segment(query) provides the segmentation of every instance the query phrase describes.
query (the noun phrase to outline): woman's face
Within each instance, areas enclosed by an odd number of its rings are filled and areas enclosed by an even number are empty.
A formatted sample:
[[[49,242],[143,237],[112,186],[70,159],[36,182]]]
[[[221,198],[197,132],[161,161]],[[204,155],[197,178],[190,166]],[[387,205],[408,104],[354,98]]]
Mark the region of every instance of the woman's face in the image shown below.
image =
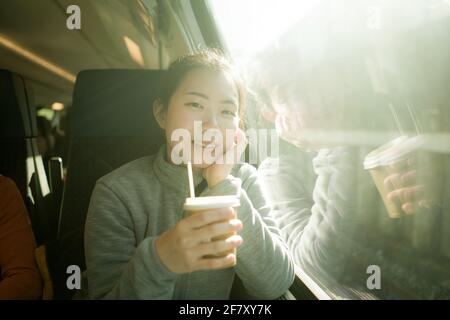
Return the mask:
[[[301,148],[312,149],[312,150],[327,146],[314,134],[317,132],[331,130],[337,130],[340,126],[341,116],[337,111],[337,109],[321,107],[320,106],[332,104],[324,100],[320,92],[312,95],[310,91],[307,96],[297,88],[294,83],[283,87],[276,87],[271,93],[272,104],[274,108],[275,114],[273,118],[279,136],[285,140]]]
[[[163,119],[160,124],[165,131],[168,149],[168,158],[174,163],[172,150],[176,145],[180,146],[180,138],[174,139],[180,131],[190,135],[190,142],[182,146],[190,151],[187,156],[183,148],[183,161],[191,160],[194,167],[204,168],[212,164],[211,157],[215,158],[222,154],[232,146],[239,126],[239,102],[238,91],[234,81],[228,73],[220,71],[213,71],[202,69],[195,69],[187,73],[170,100],[168,106],[164,112]],[[201,156],[194,159],[196,153]],[[208,159],[202,155],[210,155]]]

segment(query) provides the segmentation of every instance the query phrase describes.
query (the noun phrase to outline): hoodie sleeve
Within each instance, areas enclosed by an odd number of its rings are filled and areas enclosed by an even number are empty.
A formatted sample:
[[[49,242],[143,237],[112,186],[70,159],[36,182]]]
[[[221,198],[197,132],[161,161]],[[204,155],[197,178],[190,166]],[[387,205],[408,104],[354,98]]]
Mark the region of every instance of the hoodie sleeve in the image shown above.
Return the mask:
[[[273,163],[266,163],[260,168],[264,181],[264,185],[274,205],[274,213],[296,264],[324,275],[338,276],[344,272],[347,261],[345,257],[350,247],[350,240],[355,230],[357,216],[358,193],[356,188],[362,185],[355,182],[358,176],[359,165],[355,162],[356,154],[350,148],[337,148],[335,149],[324,149],[313,159],[312,166],[317,177],[312,189],[307,178],[310,164],[301,162],[293,158],[280,158],[277,169],[273,171]]]
[[[175,280],[177,275],[166,268],[160,260],[155,248],[155,237],[149,237],[137,244],[131,219],[128,209],[118,195],[109,187],[105,184],[98,182],[95,187],[89,207],[85,230],[85,250],[89,291],[90,299],[171,299],[173,294]]]
[[[284,294],[292,284],[294,279],[294,270],[292,260],[288,252],[286,245],[282,239],[278,228],[272,216],[271,208],[261,187],[257,171],[253,166],[243,164],[235,175],[229,177],[211,189],[207,189],[204,195],[227,195],[236,194],[240,196],[240,206],[237,211],[237,216],[243,223],[243,229],[239,232],[243,239],[243,243],[237,250],[237,264],[234,269],[241,280],[248,294],[258,299],[275,299]]]
[[[14,183],[11,179],[0,176],[0,268],[1,272],[0,279],[0,299],[37,299],[41,297],[42,293],[42,283],[39,271],[37,267],[34,255],[35,246],[35,242],[32,229],[29,220],[28,215],[19,191]]]

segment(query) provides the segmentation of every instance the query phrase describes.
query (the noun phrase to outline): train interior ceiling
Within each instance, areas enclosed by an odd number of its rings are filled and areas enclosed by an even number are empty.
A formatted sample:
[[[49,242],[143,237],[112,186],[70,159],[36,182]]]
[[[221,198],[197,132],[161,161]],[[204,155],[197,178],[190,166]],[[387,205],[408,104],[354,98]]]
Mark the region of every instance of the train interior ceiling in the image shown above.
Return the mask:
[[[151,87],[144,87],[143,82],[158,86],[158,71],[139,73],[146,70],[164,70],[176,58],[205,47],[218,47],[233,58],[233,43],[225,40],[226,20],[220,21],[220,0],[138,0],[132,1],[92,0],[1,0],[0,8],[0,103],[10,105],[14,110],[0,110],[2,149],[0,173],[14,178],[26,202],[38,246],[45,245],[49,271],[53,278],[53,297],[57,299],[72,299],[74,294],[65,288],[66,266],[74,263],[85,269],[82,238],[82,228],[91,192],[96,180],[120,165],[156,150],[162,140],[159,130],[144,127],[151,121],[142,116],[151,114],[151,108],[143,102],[152,97]],[[359,275],[358,282],[368,274],[360,266],[372,261],[367,255],[373,254],[377,263],[408,265],[404,274],[395,266],[386,269],[390,279],[379,295],[357,286],[339,284],[334,280],[299,267],[290,293],[297,299],[324,299],[433,298],[450,297],[449,274],[450,251],[445,244],[450,242],[450,220],[448,216],[448,200],[440,200],[436,213],[427,217],[407,217],[408,221],[388,219],[380,196],[362,198],[371,209],[383,211],[384,217],[376,219],[364,213],[360,219],[367,227],[377,223],[385,234],[403,233],[377,240],[386,244],[386,255],[375,245],[363,255],[356,257],[358,248],[350,259],[357,261],[349,271]],[[343,49],[330,50],[331,57],[325,66],[343,67],[342,56],[357,61],[360,57],[383,60],[383,49],[396,50],[408,57],[413,50],[420,58],[402,61],[402,71],[396,72],[397,56],[386,63],[397,91],[418,101],[414,112],[423,122],[404,125],[396,117],[405,118],[409,108],[397,113],[387,111],[381,116],[372,111],[373,120],[382,123],[376,132],[363,126],[361,136],[350,133],[356,145],[362,145],[372,138],[367,150],[378,146],[395,132],[420,129],[435,134],[436,139],[426,146],[444,155],[448,166],[450,147],[447,128],[450,123],[446,86],[450,79],[448,72],[443,71],[449,62],[449,45],[419,48],[407,42],[412,39],[425,46],[435,41],[441,41],[447,33],[439,33],[443,26],[449,27],[447,14],[435,27],[420,29],[415,33],[410,29],[404,34],[385,42],[374,37],[377,49],[364,42],[351,55]],[[295,28],[279,37],[279,41],[252,56],[260,58],[254,65],[276,63],[272,71],[277,76],[280,70],[289,71],[292,51],[276,51],[278,45],[293,42],[296,37],[304,37],[306,61],[315,61],[313,56],[321,43],[308,35],[310,28],[316,32],[314,22],[306,16],[296,27],[304,27],[305,33]],[[258,81],[252,81],[256,89],[249,94],[247,122],[250,127],[273,127],[259,112],[270,103]],[[72,4],[81,8],[81,28],[72,30],[67,26],[69,15],[67,10]],[[442,173],[442,199],[450,192],[448,167],[442,166]],[[280,150],[294,156],[299,150],[280,138]],[[369,106],[384,102],[387,95],[370,99]],[[354,69],[348,76],[363,80],[361,69]],[[142,132],[153,135],[154,141],[143,141]],[[42,138],[46,130],[52,131],[51,141]],[[436,30],[436,38],[428,37],[428,30]],[[323,67],[319,67],[316,81],[320,82]],[[427,232],[437,225],[441,228],[439,232]],[[369,243],[374,240],[368,233],[364,240]],[[422,249],[410,250],[411,242]],[[243,59],[251,71],[254,64]],[[422,228],[411,232],[414,224]],[[302,153],[303,160],[311,155]],[[365,80],[357,81],[362,87]]]
[[[117,1],[42,1],[38,2],[18,1],[2,1],[1,6],[1,67],[22,75],[32,84],[35,104],[47,106],[57,101],[70,106],[76,76],[81,70],[90,69],[121,68],[139,68],[158,69],[167,66],[170,58],[188,52],[190,42],[187,38],[186,30],[196,30],[189,33],[189,37],[195,38],[195,43],[199,43],[202,38],[197,26],[186,26],[188,21],[192,24],[195,20],[184,19],[184,25],[178,15],[193,15],[192,11],[188,12],[183,6],[189,6],[188,2],[178,2],[179,7],[173,8],[170,2],[161,2],[165,11],[165,16],[160,18],[164,28],[164,38],[159,36],[157,13],[157,1],[147,1],[145,5],[142,1],[123,2]],[[65,27],[68,16],[65,9],[72,4],[78,4],[82,9],[82,29],[74,31]]]

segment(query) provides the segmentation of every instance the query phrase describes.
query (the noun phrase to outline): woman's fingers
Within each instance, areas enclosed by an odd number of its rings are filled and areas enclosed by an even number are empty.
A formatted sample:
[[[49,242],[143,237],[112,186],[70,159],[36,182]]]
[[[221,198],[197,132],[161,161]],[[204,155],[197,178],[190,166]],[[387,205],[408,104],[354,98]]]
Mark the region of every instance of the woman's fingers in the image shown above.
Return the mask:
[[[425,196],[425,187],[422,185],[417,185],[412,187],[404,188],[400,188],[393,191],[388,194],[388,198],[392,201],[394,201],[396,197],[397,198],[401,200],[403,202],[413,202],[418,200],[419,199],[423,199]]]
[[[431,200],[421,200],[418,202],[419,208],[421,208],[430,209],[432,207],[433,203],[433,201]]]
[[[231,233],[236,232],[242,229],[242,222],[237,219],[233,219],[227,221],[211,224],[195,230],[192,233],[191,238],[198,243],[208,241],[213,238],[218,236],[225,235]]]
[[[402,210],[408,215],[410,215],[414,213],[417,209],[418,208],[417,204],[409,202],[402,205]]]
[[[211,241],[206,243],[201,243],[195,247],[191,249],[189,254],[192,260],[191,265],[193,270],[212,269],[217,269],[229,267],[235,264],[236,257],[233,253],[231,258],[229,253],[226,257],[220,256],[216,257],[218,258],[204,257],[210,255],[218,255],[233,249],[239,246],[243,242],[242,238],[238,235],[234,235],[224,240]]]
[[[402,174],[401,178],[401,182],[406,186],[409,186],[417,184],[418,181],[417,176],[417,172],[416,170],[412,170]]]
[[[233,219],[236,215],[234,208],[230,207],[225,207],[227,208],[222,208],[210,210],[199,211],[192,214],[188,217],[183,220],[185,226],[189,229],[195,229],[200,228],[213,223],[225,220]]]
[[[412,214],[420,207],[427,201],[424,197],[425,197],[425,188],[422,184],[408,188],[401,188],[393,191],[388,194],[388,198],[393,202],[401,206],[402,210],[407,214]]]
[[[240,129],[237,129],[233,143],[232,143],[224,153],[219,155],[216,160],[216,164],[235,165],[233,164],[238,163],[241,157],[244,152],[248,142],[244,132]]]
[[[398,172],[390,174],[388,177],[387,176],[384,180],[384,184],[388,191],[391,191],[399,189],[401,186],[401,177],[400,173],[396,173]]]
[[[243,240],[241,236],[237,235],[233,235],[225,240],[220,240],[203,243],[199,245],[196,251],[199,257],[206,256],[204,255],[218,254],[235,248],[242,244]]]

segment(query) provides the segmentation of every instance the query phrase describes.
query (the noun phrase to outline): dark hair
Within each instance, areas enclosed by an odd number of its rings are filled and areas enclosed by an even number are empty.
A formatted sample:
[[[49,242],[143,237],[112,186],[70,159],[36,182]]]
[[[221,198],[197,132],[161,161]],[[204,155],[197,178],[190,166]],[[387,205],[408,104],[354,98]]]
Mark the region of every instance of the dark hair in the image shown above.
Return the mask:
[[[245,107],[246,91],[243,82],[238,73],[228,59],[217,49],[205,49],[180,57],[171,63],[163,80],[162,88],[158,97],[157,98],[161,103],[165,110],[168,106],[171,98],[187,74],[191,71],[197,69],[204,69],[214,71],[222,71],[228,73],[232,78],[236,86],[238,93],[239,112],[240,122],[240,126],[243,127],[243,121],[245,113]]]

